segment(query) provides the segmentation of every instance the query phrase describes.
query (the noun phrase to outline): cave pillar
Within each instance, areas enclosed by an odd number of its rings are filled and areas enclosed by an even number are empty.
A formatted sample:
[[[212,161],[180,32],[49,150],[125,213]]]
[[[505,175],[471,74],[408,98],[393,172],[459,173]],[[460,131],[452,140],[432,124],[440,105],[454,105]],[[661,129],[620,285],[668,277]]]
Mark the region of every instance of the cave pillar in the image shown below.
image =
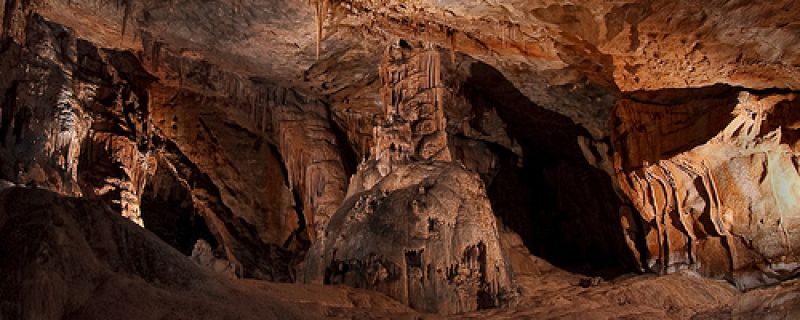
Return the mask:
[[[496,221],[481,177],[452,160],[449,152],[443,107],[447,91],[442,80],[441,57],[437,49],[411,45],[402,41],[387,48],[380,70],[384,113],[374,131],[374,143],[370,158],[360,164],[358,171],[352,179],[348,196],[306,256],[305,282],[339,284],[380,291],[418,310],[443,314],[459,313],[508,304],[515,295],[510,267],[501,249]]]

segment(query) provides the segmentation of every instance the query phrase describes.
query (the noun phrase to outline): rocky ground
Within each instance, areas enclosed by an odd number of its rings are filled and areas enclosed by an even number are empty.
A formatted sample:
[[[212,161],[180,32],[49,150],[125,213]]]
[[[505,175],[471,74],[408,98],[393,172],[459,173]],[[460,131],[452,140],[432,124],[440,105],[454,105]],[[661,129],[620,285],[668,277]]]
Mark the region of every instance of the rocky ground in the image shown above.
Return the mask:
[[[4,285],[0,293],[2,314],[9,318],[32,319],[302,319],[325,318],[365,319],[438,319],[444,316],[415,311],[383,294],[339,285],[283,284],[257,280],[231,279],[198,265],[148,231],[123,218],[101,202],[65,197],[46,190],[20,187],[11,187],[0,191],[0,208],[4,213],[0,218],[0,249],[4,257],[0,263]],[[725,281],[705,279],[694,273],[687,272],[665,276],[631,274],[608,280],[569,273],[527,253],[517,235],[504,234],[504,245],[510,248],[519,295],[511,306],[451,316],[456,319],[480,318],[501,319],[597,319],[620,318],[658,319],[792,319],[800,315],[800,283],[793,281],[742,293]]]

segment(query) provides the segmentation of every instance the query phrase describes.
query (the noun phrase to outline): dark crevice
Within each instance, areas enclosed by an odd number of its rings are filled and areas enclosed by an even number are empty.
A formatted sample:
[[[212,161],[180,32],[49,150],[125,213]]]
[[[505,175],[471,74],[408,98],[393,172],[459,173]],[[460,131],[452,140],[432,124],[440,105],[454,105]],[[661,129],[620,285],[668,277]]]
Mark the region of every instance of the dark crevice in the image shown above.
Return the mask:
[[[214,250],[219,243],[210,230],[204,219],[196,213],[191,197],[190,190],[186,190],[172,175],[164,172],[158,172],[161,186],[155,186],[151,183],[146,186],[142,197],[141,206],[142,218],[146,228],[156,234],[161,239],[187,256],[191,255],[193,247],[198,240],[202,239],[208,242]],[[165,194],[158,194],[158,190],[165,191]]]
[[[463,91],[474,108],[485,111],[494,108],[506,124],[509,135],[519,143],[523,150],[523,160],[508,150],[494,153],[500,158],[499,170],[486,189],[495,214],[509,227],[520,235],[531,253],[569,271],[592,275],[613,276],[629,271],[636,265],[624,239],[618,210],[623,203],[615,193],[611,179],[605,172],[590,165],[585,159],[577,141],[579,136],[589,136],[587,131],[564,116],[535,105],[494,68],[482,63],[475,63]]]
[[[723,83],[719,83],[708,86],[688,88],[671,88],[652,90],[642,90],[622,92],[622,98],[645,104],[668,106],[687,103],[693,101],[706,99],[732,97],[736,98],[739,92],[747,92],[752,94],[763,95],[800,94],[800,90],[795,90],[788,88],[770,87],[772,88],[751,88],[740,86],[736,86]]]
[[[289,249],[292,244],[296,242],[299,250],[298,255],[303,255],[311,245],[311,242],[308,236],[303,203],[301,196],[297,189],[293,189],[291,190],[295,205],[294,207],[298,222],[298,226],[283,243],[282,247],[285,249]]]
[[[176,168],[181,180],[187,185],[191,187],[191,192],[198,192],[205,195],[200,202],[192,203],[196,206],[202,206],[207,214],[213,215],[217,225],[209,228],[216,238],[219,232],[228,232],[231,237],[225,244],[237,259],[242,268],[237,271],[238,275],[247,278],[264,279],[281,282],[289,282],[294,281],[294,276],[290,269],[293,253],[286,250],[277,245],[266,243],[260,240],[256,227],[239,218],[223,203],[220,192],[209,176],[203,172],[183,154],[174,142],[168,140],[154,139],[154,147],[163,151],[172,165]],[[145,219],[145,228],[148,223]]]
[[[12,122],[14,122],[15,115],[17,107],[17,92],[19,81],[12,81],[11,86],[6,91],[3,103],[0,107],[0,112],[3,116],[0,120],[0,141],[4,147],[6,145],[6,141],[7,135],[12,126]]]
[[[331,119],[329,122],[332,124],[331,129],[335,135],[336,139],[336,144],[340,152],[346,176],[351,176],[356,173],[358,162],[358,157],[353,145],[349,143],[346,132],[340,127],[338,122]]]

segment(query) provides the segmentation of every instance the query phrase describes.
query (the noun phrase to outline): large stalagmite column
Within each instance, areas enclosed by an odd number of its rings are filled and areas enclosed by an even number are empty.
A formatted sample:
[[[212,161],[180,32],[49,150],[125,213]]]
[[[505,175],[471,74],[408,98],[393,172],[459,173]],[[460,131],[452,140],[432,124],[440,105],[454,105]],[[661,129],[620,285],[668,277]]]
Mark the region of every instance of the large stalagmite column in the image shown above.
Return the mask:
[[[439,52],[434,49],[407,50],[400,47],[390,46],[385,53],[386,60],[381,67],[380,74],[383,84],[381,91],[384,110],[384,121],[375,127],[375,144],[371,154],[378,163],[382,174],[388,173],[390,165],[422,160],[435,160],[450,161],[451,157],[447,147],[446,121],[443,108],[444,90],[441,74],[441,58]]]
[[[348,197],[308,253],[306,261],[306,282],[344,284],[383,292],[418,310],[445,314],[463,312],[506,304],[514,295],[509,267],[501,250],[496,223],[483,183],[478,175],[451,161],[447,145],[443,108],[447,96],[440,68],[441,56],[437,50],[401,42],[387,49],[381,71],[384,115],[374,132],[375,143],[370,159],[361,164],[352,181]]]

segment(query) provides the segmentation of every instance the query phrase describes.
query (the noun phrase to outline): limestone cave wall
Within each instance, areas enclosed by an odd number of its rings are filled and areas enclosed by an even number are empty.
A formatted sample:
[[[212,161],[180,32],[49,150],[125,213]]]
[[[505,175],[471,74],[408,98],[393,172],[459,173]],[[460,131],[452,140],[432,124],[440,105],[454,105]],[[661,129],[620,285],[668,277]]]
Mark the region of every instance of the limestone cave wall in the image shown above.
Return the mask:
[[[800,132],[800,5],[795,1],[524,1],[200,0],[3,0],[0,4],[0,272],[9,285],[0,288],[0,319],[102,318],[99,306],[110,301],[125,306],[126,288],[142,302],[157,301],[153,317],[166,317],[173,308],[207,305],[212,317],[240,307],[242,319],[262,312],[273,317],[369,315],[372,304],[386,315],[504,317],[549,315],[541,306],[556,308],[552,316],[701,318],[756,317],[766,304],[780,305],[780,315],[798,315],[795,280],[800,272],[800,165],[798,151]],[[236,299],[266,299],[271,306],[259,307]]]

